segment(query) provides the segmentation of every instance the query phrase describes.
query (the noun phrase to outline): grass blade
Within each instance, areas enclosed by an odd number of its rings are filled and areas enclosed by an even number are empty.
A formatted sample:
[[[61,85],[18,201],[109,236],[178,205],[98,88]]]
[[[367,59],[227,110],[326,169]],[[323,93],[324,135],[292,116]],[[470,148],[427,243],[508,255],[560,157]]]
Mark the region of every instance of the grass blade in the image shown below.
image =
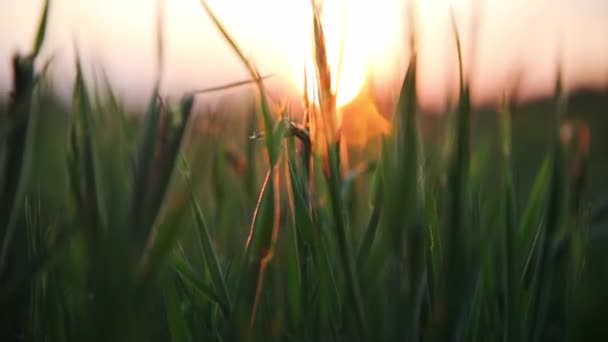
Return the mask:
[[[46,32],[48,24],[48,20],[50,4],[51,0],[45,0],[42,13],[40,19],[34,44],[33,49],[32,55],[34,59],[37,57],[42,47],[44,40],[46,36]]]
[[[216,291],[223,304],[224,313],[228,319],[231,317],[231,300],[225,280],[225,276],[219,261],[219,258],[216,252],[213,241],[208,229],[202,210],[196,197],[193,189],[190,185],[190,197],[193,208],[193,213],[197,229],[196,232],[200,249],[205,257],[206,263],[212,278],[214,288]],[[188,171],[186,171],[186,180],[188,184],[191,184]],[[188,168],[185,164],[183,167]]]
[[[169,325],[169,329],[171,333],[173,341],[191,341],[190,330],[187,322],[181,309],[181,304],[179,292],[176,286],[174,279],[167,279],[163,287],[163,293],[164,295],[166,312]]]
[[[156,94],[151,98],[147,111],[144,131],[140,141],[137,156],[133,177],[134,185],[131,203],[131,215],[133,234],[133,242],[136,246],[136,253],[142,250],[149,234],[150,226],[151,222],[145,218],[146,208],[146,198],[150,187],[149,180],[151,176],[155,147],[157,143],[157,133],[160,127],[161,111],[159,100]]]
[[[93,221],[93,226],[95,230],[104,229],[107,224],[106,214],[103,200],[101,180],[100,179],[95,138],[95,133],[92,112],[92,108],[89,96],[84,79],[81,63],[78,58],[76,64],[77,72],[75,90],[75,96],[77,100],[82,129],[84,150],[84,172],[86,181],[87,193]]]

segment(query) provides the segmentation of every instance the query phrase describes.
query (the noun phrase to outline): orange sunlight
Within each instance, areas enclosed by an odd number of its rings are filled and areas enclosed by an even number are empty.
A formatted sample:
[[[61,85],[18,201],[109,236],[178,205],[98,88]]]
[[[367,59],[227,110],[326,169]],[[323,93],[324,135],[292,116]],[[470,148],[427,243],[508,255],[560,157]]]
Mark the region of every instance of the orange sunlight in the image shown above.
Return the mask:
[[[334,0],[332,1],[323,1],[321,16],[325,39],[328,63],[331,70],[332,89],[336,96],[337,105],[341,107],[354,100],[363,88],[372,63],[377,65],[380,60],[386,60],[389,45],[394,43],[396,37],[390,37],[387,33],[396,33],[397,20],[393,20],[399,12],[400,0],[362,1]],[[312,22],[312,8],[308,6],[299,12],[302,25],[297,25],[295,44],[299,44],[299,47],[293,46],[297,52],[304,54],[303,63],[291,70],[291,78],[300,93],[304,93],[305,85],[309,101],[315,102],[317,78],[314,57],[314,44]],[[305,83],[304,72],[307,78]],[[388,25],[393,25],[390,30]]]

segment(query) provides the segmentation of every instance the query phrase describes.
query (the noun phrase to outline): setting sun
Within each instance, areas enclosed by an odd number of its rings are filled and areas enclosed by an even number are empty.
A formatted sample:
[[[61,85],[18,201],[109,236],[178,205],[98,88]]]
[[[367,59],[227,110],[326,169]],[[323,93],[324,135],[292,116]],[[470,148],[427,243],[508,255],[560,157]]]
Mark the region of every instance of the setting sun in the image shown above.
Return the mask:
[[[322,5],[321,17],[325,38],[327,57],[331,73],[331,83],[333,92],[337,95],[336,101],[338,106],[344,106],[353,100],[360,92],[365,82],[371,64],[387,51],[388,41],[395,37],[390,37],[387,32],[397,32],[393,30],[387,30],[387,25],[393,25],[396,21],[390,19],[395,17],[399,5],[398,1],[387,0],[378,2],[338,0],[334,1],[324,1]],[[304,66],[294,68],[291,77],[302,94],[305,82],[309,101],[315,101],[316,95],[316,73],[314,57],[314,44],[312,22],[312,11],[310,6],[299,11],[299,21],[303,24],[297,26],[299,31],[295,33],[295,42],[301,47],[293,46],[294,50],[303,53]],[[306,73],[306,83],[304,77]]]
[[[358,94],[364,83],[367,65],[367,52],[364,45],[359,42],[356,37],[362,37],[361,30],[366,28],[358,22],[357,17],[361,14],[362,2],[350,4],[343,0],[339,1],[325,2],[322,9],[321,18],[325,36],[327,58],[331,72],[332,90],[337,96],[337,104],[341,106],[349,102]],[[311,35],[309,46],[305,60],[305,67],[307,78],[306,86],[309,100],[314,101],[316,94],[316,76],[314,56],[314,45],[312,37],[312,28],[306,27]]]

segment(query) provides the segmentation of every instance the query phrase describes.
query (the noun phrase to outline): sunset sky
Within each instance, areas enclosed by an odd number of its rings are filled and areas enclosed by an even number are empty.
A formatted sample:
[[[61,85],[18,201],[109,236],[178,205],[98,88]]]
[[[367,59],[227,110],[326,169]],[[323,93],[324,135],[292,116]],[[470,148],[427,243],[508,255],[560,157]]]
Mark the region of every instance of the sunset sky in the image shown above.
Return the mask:
[[[555,73],[557,54],[561,53],[567,86],[608,87],[608,0],[557,1],[545,0],[451,0],[418,0],[419,51],[421,60],[419,93],[426,103],[442,101],[456,83],[456,54],[449,21],[449,7],[453,6],[462,35],[465,61],[472,61],[471,36],[472,4],[481,4],[482,8],[476,47],[472,80],[474,96],[477,100],[489,99],[506,86],[514,72],[522,72],[524,92],[529,95],[545,94],[551,89]],[[129,101],[139,101],[149,94],[156,75],[155,30],[156,0],[53,0],[48,37],[42,57],[54,56],[52,75],[61,93],[69,95],[74,67],[74,41],[90,70],[105,68],[116,92]],[[305,57],[310,51],[310,18],[307,12],[309,0],[218,0],[210,2],[219,17],[263,74],[274,74],[273,87],[301,92]],[[246,78],[246,71],[214,27],[196,0],[167,0],[165,4],[165,64],[162,89],[167,94],[177,96],[186,91],[213,86]],[[350,1],[346,17],[343,11],[328,9],[327,28],[330,45],[339,46],[340,29],[346,28],[342,77],[344,84],[357,83],[370,74],[380,83],[395,84],[403,75],[406,25],[402,1],[396,0]],[[29,50],[41,8],[42,0],[0,0],[0,96],[5,97],[9,90],[11,78],[9,63],[12,52]]]

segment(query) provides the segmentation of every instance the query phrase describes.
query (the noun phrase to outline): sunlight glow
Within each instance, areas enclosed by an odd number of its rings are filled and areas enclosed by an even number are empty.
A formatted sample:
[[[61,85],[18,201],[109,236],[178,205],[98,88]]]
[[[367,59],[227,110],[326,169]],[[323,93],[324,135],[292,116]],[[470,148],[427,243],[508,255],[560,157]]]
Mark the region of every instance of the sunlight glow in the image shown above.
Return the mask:
[[[395,17],[398,1],[393,0],[375,1],[361,1],[333,0],[323,2],[321,17],[325,36],[328,62],[331,72],[332,89],[337,96],[337,106],[344,106],[353,100],[361,91],[365,84],[370,66],[374,61],[384,57],[380,52],[385,51],[391,36],[387,33],[393,33],[397,31],[386,26],[393,24],[390,19]],[[307,79],[306,89],[310,101],[314,101],[316,97],[316,70],[314,58],[314,44],[311,7],[304,11],[300,11],[303,25],[298,26],[301,32],[297,32],[298,42],[304,46],[304,66],[294,72],[293,78],[298,88],[303,94],[304,80],[303,69]]]

